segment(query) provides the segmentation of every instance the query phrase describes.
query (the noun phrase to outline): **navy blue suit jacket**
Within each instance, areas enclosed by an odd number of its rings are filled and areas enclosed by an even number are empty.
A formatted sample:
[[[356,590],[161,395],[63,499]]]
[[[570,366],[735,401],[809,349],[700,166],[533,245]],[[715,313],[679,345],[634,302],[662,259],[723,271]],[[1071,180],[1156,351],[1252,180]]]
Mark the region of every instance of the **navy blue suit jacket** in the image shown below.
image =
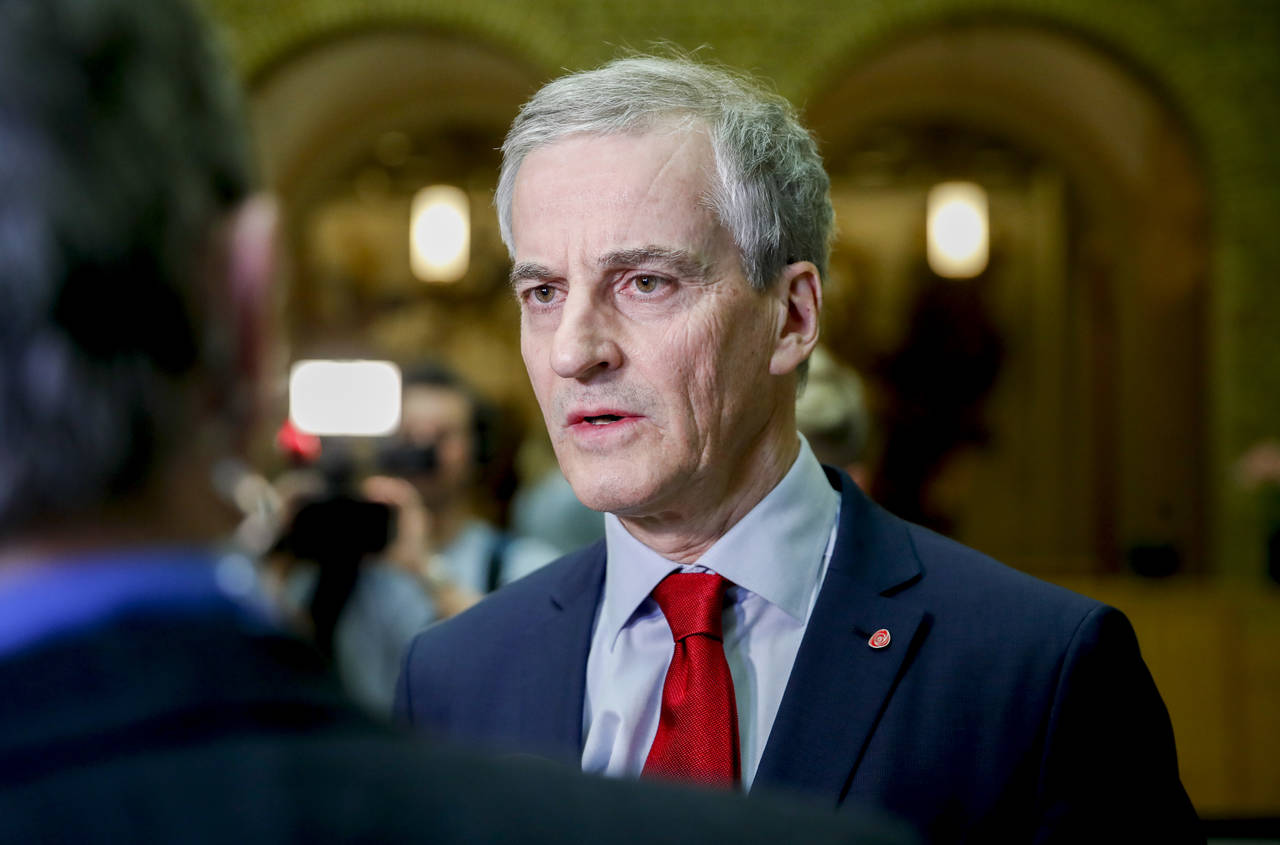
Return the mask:
[[[1203,842],[1198,821],[1179,779],[1170,720],[1142,658],[1132,628],[1120,611],[1031,577],[888,513],[866,499],[846,475],[827,470],[842,499],[835,549],[754,781],[753,790],[799,792],[836,806],[875,803],[909,820],[936,841],[1015,842],[1145,841]],[[506,751],[537,754],[577,764],[581,756],[586,661],[605,570],[605,545],[597,542],[496,593],[469,612],[418,635],[406,657],[395,704],[398,717],[425,729]],[[892,634],[889,647],[873,649],[867,639],[882,627]]]

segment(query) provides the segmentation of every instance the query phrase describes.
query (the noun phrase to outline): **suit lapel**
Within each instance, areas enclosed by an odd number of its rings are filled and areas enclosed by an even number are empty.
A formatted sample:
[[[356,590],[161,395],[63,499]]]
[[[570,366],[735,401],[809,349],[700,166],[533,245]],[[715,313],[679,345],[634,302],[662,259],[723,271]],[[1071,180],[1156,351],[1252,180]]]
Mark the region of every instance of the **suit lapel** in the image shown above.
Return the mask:
[[[526,642],[530,649],[525,652],[520,674],[523,689],[517,692],[525,703],[521,710],[521,732],[529,741],[529,747],[576,766],[580,764],[583,743],[582,724],[585,693],[586,666],[597,606],[603,586],[605,566],[605,547],[602,541],[573,555],[548,592],[547,600],[528,629]]]
[[[752,786],[828,796],[838,804],[847,792],[851,776],[902,671],[927,629],[925,612],[902,598],[890,597],[920,577],[920,567],[904,525],[878,509],[861,495],[848,477],[841,474],[831,479],[843,489],[836,545]],[[892,637],[886,647],[873,648],[867,640],[882,628]]]

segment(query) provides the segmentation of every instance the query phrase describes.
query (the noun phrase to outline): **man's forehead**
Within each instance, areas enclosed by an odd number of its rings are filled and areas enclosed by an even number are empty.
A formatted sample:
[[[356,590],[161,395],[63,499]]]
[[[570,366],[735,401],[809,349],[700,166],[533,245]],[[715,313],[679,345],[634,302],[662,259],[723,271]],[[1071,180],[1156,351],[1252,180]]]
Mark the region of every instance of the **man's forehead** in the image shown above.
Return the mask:
[[[513,278],[538,279],[554,275],[545,265],[561,259],[555,248],[574,245],[576,259],[601,267],[660,263],[673,264],[687,276],[707,267],[719,222],[709,204],[714,164],[709,143],[701,133],[687,131],[615,135],[575,135],[553,142],[530,153],[517,176],[513,201],[512,231],[516,256]],[[552,255],[540,255],[547,248]]]
[[[683,128],[627,133],[590,134],[577,133],[554,140],[530,151],[517,171],[514,188],[517,200],[524,189],[526,196],[532,191],[540,196],[547,188],[554,198],[557,185],[610,177],[625,182],[624,177],[643,171],[671,182],[683,184],[696,191],[704,190],[715,169],[712,147],[704,131]]]
[[[633,156],[640,153],[685,148],[710,154],[713,150],[710,133],[703,125],[694,121],[660,121],[650,125],[619,131],[572,131],[549,139],[532,147],[525,156],[525,161],[559,151],[572,155],[577,151],[592,148],[610,148],[626,156]]]

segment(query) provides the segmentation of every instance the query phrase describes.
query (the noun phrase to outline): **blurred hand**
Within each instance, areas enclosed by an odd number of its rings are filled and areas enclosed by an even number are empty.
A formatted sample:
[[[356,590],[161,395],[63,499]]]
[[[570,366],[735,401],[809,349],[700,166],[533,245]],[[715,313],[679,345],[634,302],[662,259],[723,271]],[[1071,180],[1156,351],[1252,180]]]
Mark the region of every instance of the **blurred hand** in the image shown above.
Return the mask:
[[[472,606],[482,598],[481,594],[461,586],[445,581],[437,581],[433,583],[432,594],[437,612],[442,620],[458,614]]]
[[[374,476],[366,479],[361,486],[361,492],[368,500],[386,505],[394,510],[395,518],[395,535],[384,553],[385,557],[397,566],[416,575],[424,574],[423,568],[431,553],[430,530],[430,515],[425,508],[416,489],[406,480],[388,476]]]
[[[396,529],[395,536],[383,555],[394,564],[418,577],[431,597],[440,618],[447,618],[458,614],[480,600],[481,594],[455,583],[431,565],[432,558],[431,517],[415,487],[406,480],[388,476],[373,476],[363,482],[361,492],[367,499],[393,507],[396,515]]]

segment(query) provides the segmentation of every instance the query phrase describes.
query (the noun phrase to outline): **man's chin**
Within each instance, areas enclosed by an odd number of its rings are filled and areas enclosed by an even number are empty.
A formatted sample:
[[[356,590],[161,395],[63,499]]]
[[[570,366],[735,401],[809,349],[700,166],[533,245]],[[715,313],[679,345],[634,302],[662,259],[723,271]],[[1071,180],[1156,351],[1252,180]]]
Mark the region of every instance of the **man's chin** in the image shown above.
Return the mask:
[[[581,503],[589,509],[603,513],[627,513],[633,505],[627,498],[605,493],[598,494],[593,492],[581,493],[575,487],[575,494]]]
[[[643,510],[651,497],[647,491],[624,479],[591,473],[588,469],[567,476],[575,495],[583,505],[592,510],[623,515],[627,515]]]

